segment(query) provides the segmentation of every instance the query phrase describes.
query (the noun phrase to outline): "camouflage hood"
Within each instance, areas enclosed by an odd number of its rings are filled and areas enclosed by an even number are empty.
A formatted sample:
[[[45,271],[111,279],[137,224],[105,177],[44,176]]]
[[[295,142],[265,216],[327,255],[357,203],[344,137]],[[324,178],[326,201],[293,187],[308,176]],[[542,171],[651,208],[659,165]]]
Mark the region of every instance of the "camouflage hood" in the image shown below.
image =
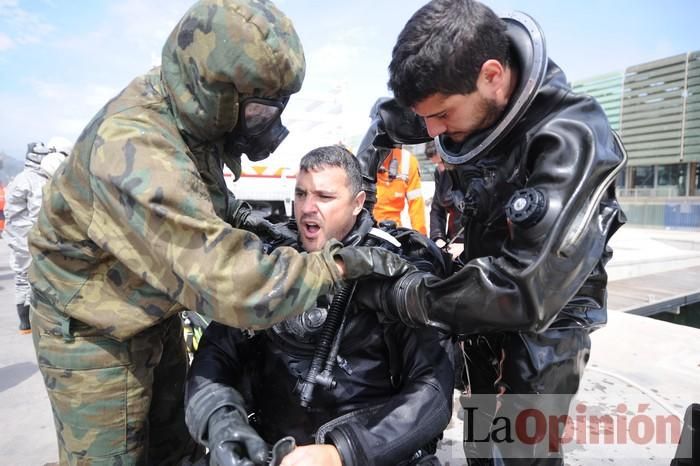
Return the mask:
[[[235,128],[238,118],[240,101],[247,96],[274,97],[290,95],[300,90],[305,71],[305,61],[302,46],[290,20],[270,2],[263,0],[203,0],[196,3],[184,16],[169,36],[162,53],[162,76],[180,130],[200,141],[214,141]]]

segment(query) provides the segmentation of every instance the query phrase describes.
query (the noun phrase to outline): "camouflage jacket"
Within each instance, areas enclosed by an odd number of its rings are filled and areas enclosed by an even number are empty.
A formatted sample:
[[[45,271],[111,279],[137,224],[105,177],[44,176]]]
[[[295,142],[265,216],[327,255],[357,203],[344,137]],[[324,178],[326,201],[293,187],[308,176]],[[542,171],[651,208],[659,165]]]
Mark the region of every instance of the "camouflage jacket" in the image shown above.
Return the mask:
[[[289,95],[299,90],[304,72],[303,52],[289,20],[270,5],[263,12],[254,1],[246,7],[221,0],[198,2],[183,18],[164,45],[162,67],[136,79],[100,110],[82,133],[71,155],[48,183],[38,221],[30,235],[30,249],[34,260],[30,277],[37,300],[122,341],[184,309],[192,309],[234,327],[264,328],[314,305],[318,294],[327,292],[339,278],[330,250],[304,255],[290,248],[279,248],[268,256],[262,253],[262,242],[253,234],[234,228],[222,220],[227,196],[222,173],[222,138],[235,128],[241,95],[272,96]]]

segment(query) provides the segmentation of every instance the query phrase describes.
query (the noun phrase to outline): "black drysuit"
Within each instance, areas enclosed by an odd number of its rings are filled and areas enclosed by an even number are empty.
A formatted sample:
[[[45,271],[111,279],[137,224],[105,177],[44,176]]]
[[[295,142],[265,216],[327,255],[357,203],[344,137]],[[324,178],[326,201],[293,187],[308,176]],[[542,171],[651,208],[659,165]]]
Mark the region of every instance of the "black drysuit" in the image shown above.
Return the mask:
[[[409,325],[437,325],[463,337],[466,367],[463,379],[473,393],[500,394],[555,394],[559,397],[540,397],[543,406],[532,405],[533,399],[513,397],[503,402],[523,403],[511,409],[543,408],[544,413],[564,414],[579,385],[590,351],[589,331],[604,325],[607,319],[606,296],[607,276],[604,267],[612,254],[607,240],[626,221],[615,196],[614,181],[625,163],[624,149],[610,127],[603,109],[592,97],[572,92],[559,66],[546,58],[543,38],[535,22],[525,15],[517,14],[505,19],[512,52],[512,64],[520,80],[501,118],[493,126],[456,145],[445,135],[435,138],[438,151],[450,169],[454,193],[463,216],[464,248],[457,271],[445,279],[422,272],[408,273],[391,286],[379,285],[371,302]],[[375,147],[387,143],[374,133],[395,142],[420,142],[421,120],[391,101],[382,104],[377,112],[382,121],[372,123]],[[545,462],[560,464],[560,454],[549,455],[546,442],[515,452],[522,460],[509,459],[508,464]],[[480,445],[465,440],[466,458],[484,456],[499,458],[499,445]],[[488,414],[481,423],[465,423],[465,439],[483,438],[492,425]],[[358,157],[371,160],[377,148],[358,150]],[[464,396],[463,405],[469,408],[469,400]]]

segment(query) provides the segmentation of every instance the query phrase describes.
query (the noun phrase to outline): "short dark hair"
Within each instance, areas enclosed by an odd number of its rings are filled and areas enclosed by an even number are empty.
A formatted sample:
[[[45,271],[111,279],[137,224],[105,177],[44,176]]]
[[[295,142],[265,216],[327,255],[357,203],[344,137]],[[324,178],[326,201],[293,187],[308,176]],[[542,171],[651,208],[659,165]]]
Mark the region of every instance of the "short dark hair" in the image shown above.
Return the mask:
[[[326,167],[338,167],[344,170],[349,180],[351,191],[353,196],[357,195],[362,189],[362,178],[360,165],[355,156],[347,149],[339,145],[318,147],[312,150],[302,157],[299,167],[300,171],[306,171],[317,170]]]
[[[389,71],[390,77],[388,85],[394,96],[401,104],[411,107],[435,93],[452,94],[467,94],[476,90],[476,82],[483,63],[490,59],[495,59],[508,66],[509,48],[505,22],[488,7],[474,0],[433,0],[414,13],[401,32],[393,49]]]

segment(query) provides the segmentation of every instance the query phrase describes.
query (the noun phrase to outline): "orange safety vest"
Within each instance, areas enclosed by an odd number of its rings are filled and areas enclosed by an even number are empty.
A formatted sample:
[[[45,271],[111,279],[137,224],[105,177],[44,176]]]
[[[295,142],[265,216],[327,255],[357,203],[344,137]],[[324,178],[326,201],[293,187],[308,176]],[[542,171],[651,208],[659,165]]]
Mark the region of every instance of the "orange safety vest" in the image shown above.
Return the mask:
[[[390,153],[380,167],[377,174],[377,202],[372,213],[377,221],[392,220],[401,226],[401,213],[404,208],[406,200],[408,201],[408,211],[411,224],[410,227],[426,236],[425,204],[421,188],[419,164],[415,156],[404,149],[395,148]]]

